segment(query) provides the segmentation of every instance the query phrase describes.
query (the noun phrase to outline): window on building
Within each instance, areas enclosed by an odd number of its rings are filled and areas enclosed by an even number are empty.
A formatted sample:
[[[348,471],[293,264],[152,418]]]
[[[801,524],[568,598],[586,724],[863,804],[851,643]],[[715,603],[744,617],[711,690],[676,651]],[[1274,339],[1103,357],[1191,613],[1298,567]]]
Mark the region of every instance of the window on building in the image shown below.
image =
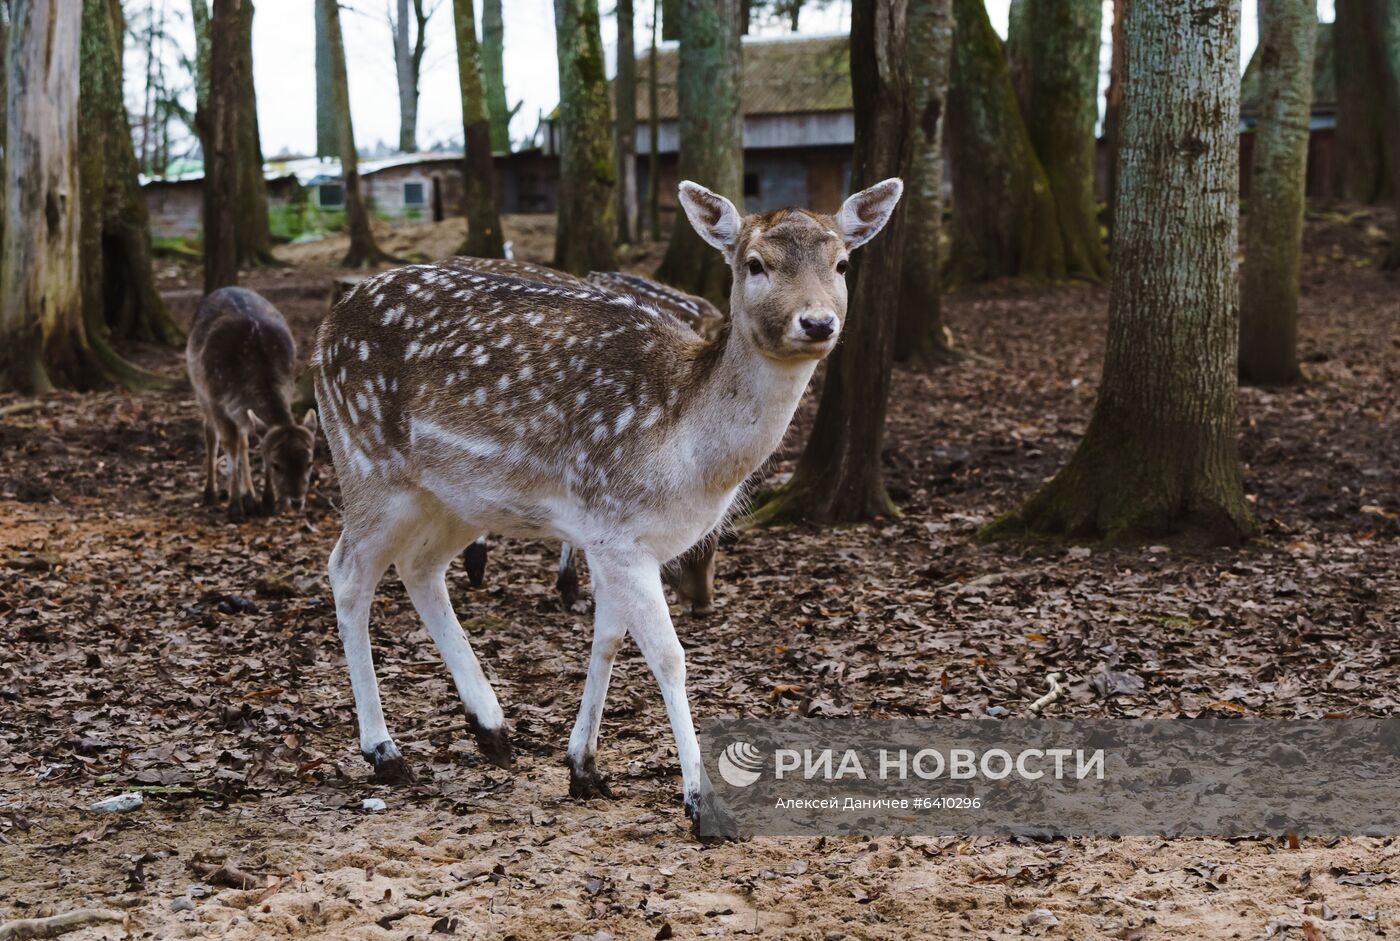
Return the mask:
[[[758,174],[754,173],[745,173],[743,188],[745,197],[758,197],[760,194],[760,179]]]
[[[344,189],[341,183],[321,183],[317,189],[319,207],[326,209],[339,209],[344,207]]]
[[[403,186],[403,199],[405,207],[421,207],[425,205],[425,184],[421,182],[405,182]]]

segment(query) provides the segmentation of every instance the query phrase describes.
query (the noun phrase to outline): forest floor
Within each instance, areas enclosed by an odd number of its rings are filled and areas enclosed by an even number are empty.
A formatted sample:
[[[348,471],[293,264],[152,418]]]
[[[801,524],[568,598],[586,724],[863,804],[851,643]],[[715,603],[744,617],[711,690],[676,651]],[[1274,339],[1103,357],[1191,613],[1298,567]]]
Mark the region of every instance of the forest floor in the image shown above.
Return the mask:
[[[1081,839],[1033,842],[959,838],[764,838],[707,848],[693,842],[678,802],[678,768],[658,693],[635,649],[621,655],[603,727],[599,762],[612,777],[615,801],[569,801],[562,754],[582,686],[589,638],[587,603],[562,611],[551,590],[554,546],[498,542],[483,590],[452,570],[452,595],[515,729],[517,767],[509,774],[484,763],[464,738],[452,685],[396,580],[382,583],[371,621],[389,723],[419,775],[406,789],[375,785],[357,752],[352,702],[324,571],[337,531],[335,471],[325,462],[305,515],[233,525],[199,503],[201,435],[188,390],[0,401],[0,921],[93,906],[126,910],[132,938],[649,938],[754,935],[812,938],[1393,938],[1400,934],[1400,841],[1393,839]],[[948,296],[947,322],[976,360],[927,374],[900,369],[894,382],[884,467],[902,518],[851,528],[780,527],[742,532],[719,560],[717,612],[701,620],[676,610],[696,716],[982,717],[994,706],[1019,717],[1059,671],[1070,686],[1049,717],[1390,716],[1400,701],[1400,282],[1373,269],[1388,217],[1331,212],[1309,222],[1300,343],[1310,381],[1287,391],[1242,390],[1240,428],[1246,489],[1264,525],[1257,542],[1224,551],[975,544],[975,528],[1025,496],[1065,461],[1083,430],[1097,383],[1108,300],[1101,287],[993,285]],[[288,314],[305,357],[333,275],[334,244],[290,269],[253,271],[246,279]],[[171,265],[161,282],[183,322],[198,299],[195,272]],[[790,472],[815,406],[810,393],[768,479]],[[87,805],[136,787],[152,788],[142,809],[94,815]],[[174,373],[184,368],[177,352],[143,350],[143,361]],[[71,939],[122,937],[120,929],[88,928]],[[543,235],[520,255],[538,259],[549,250]],[[1095,683],[1108,668],[1137,681]],[[367,797],[383,798],[384,812],[362,812]]]

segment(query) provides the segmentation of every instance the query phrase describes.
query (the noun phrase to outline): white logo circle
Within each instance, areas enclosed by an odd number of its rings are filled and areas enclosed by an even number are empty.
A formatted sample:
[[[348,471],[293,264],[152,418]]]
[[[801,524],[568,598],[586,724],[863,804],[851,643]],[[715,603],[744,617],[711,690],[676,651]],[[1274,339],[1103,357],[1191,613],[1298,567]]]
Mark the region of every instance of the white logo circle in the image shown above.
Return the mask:
[[[721,754],[717,763],[721,778],[731,786],[740,787],[750,786],[758,780],[763,763],[763,754],[754,746],[744,741],[735,741],[728,745]]]

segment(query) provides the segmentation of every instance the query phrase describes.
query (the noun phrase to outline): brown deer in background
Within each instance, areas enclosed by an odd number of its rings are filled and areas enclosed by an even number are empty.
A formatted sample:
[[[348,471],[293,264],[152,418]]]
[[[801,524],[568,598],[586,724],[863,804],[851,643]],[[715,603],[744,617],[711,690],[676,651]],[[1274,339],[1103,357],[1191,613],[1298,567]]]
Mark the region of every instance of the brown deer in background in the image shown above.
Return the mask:
[[[217,502],[217,467],[220,448],[229,458],[229,489],[228,518],[235,523],[259,512],[271,514],[279,507],[302,509],[312,469],[317,416],[311,409],[298,424],[290,409],[296,355],[294,340],[283,317],[269,302],[251,290],[232,287],[216,290],[203,299],[195,312],[187,344],[186,357],[189,376],[204,419],[205,457],[205,504]],[[250,433],[260,434],[264,476],[261,500],[255,498],[249,450]]]
[[[879,233],[900,199],[901,181],[889,180],[849,197],[835,217],[795,209],[742,218],[729,200],[690,182],[681,183],[680,200],[693,227],[732,267],[731,317],[716,340],[707,343],[674,317],[628,296],[483,273],[458,265],[417,265],[393,270],[361,284],[336,306],[320,329],[313,361],[317,396],[344,496],[343,531],[328,567],[355,700],[361,749],[380,777],[404,774],[404,761],[385,724],[370,649],[367,620],[377,583],[391,563],[450,670],[484,756],[506,766],[511,754],[502,709],[451,607],[444,573],[453,559],[483,532],[566,540],[588,552],[596,599],[593,647],[579,714],[567,748],[573,797],[608,793],[596,764],[597,735],[613,661],[630,633],[659,684],[678,751],[686,810],[700,835],[728,835],[733,829],[717,802],[700,754],[685,687],[685,656],[669,616],[660,568],[722,523],[746,478],[778,445],[818,363],[834,348],[845,313],[847,253]]]

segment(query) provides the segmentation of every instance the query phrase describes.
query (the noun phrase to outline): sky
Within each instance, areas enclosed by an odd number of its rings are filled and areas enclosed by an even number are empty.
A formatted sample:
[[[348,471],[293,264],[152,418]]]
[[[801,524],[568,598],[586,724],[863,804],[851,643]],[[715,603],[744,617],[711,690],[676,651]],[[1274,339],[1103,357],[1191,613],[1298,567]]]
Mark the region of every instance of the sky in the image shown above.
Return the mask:
[[[254,68],[263,151],[268,156],[312,153],[315,139],[313,0],[258,0],[254,22]],[[395,145],[398,138],[398,105],[387,15],[391,0],[340,0],[357,145],[369,149],[379,142]],[[552,0],[504,0],[506,78],[508,103],[523,102],[511,126],[512,139],[518,143],[531,138],[540,118],[558,103]],[[430,20],[420,91],[418,142],[424,150],[435,142],[461,140],[461,118],[450,0],[428,0],[438,8]],[[825,9],[804,12],[800,25],[803,33],[848,32],[850,0],[834,0]],[[193,46],[188,0],[128,0],[128,8],[165,5],[176,41],[187,55]],[[611,74],[617,37],[612,0],[601,0],[603,38]],[[1242,31],[1243,64],[1257,43],[1255,0],[1244,0]],[[652,0],[636,0],[637,47],[648,44]],[[136,106],[144,79],[138,57],[128,55],[128,100]],[[1004,36],[1010,0],[986,0],[993,26]],[[786,34],[785,25],[759,23],[755,31],[761,34]],[[1321,0],[1318,13],[1325,22],[1332,20],[1332,0]],[[1111,2],[1105,1],[1105,36],[1111,19]],[[475,0],[479,27],[481,0]]]

